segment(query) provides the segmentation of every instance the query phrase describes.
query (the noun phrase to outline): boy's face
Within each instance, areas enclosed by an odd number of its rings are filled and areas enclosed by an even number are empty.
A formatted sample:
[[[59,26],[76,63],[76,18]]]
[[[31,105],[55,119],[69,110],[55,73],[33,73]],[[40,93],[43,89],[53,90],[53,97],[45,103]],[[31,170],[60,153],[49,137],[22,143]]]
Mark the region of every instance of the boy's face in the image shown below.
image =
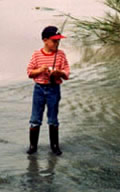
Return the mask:
[[[59,44],[59,39],[57,40],[53,40],[49,38],[48,39],[46,38],[43,40],[45,45],[49,51],[56,51]]]

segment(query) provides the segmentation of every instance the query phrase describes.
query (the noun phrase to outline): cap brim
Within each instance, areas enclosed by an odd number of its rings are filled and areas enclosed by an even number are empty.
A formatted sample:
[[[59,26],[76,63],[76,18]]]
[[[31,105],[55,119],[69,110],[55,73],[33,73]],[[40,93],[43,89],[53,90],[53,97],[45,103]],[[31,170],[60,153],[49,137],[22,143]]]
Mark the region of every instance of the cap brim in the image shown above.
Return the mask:
[[[65,36],[61,35],[53,35],[55,36],[51,36],[50,39],[54,40],[58,40],[63,38],[67,38]]]

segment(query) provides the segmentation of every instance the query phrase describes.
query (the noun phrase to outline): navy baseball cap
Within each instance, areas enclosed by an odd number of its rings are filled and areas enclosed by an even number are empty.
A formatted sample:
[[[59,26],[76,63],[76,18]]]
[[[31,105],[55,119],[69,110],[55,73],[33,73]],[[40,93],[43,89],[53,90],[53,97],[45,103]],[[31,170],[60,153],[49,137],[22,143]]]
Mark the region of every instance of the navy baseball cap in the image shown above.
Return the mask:
[[[42,39],[47,38],[51,39],[56,40],[64,38],[67,38],[65,36],[61,35],[57,27],[53,26],[49,26],[45,28],[44,29],[42,32]]]

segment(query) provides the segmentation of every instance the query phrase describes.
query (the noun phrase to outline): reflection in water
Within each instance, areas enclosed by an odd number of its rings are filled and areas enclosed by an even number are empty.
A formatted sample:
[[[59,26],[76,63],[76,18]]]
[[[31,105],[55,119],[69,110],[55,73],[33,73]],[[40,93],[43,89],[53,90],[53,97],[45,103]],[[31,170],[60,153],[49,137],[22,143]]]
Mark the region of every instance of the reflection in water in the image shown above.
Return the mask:
[[[46,191],[50,191],[50,189],[53,183],[54,179],[54,174],[55,174],[54,170],[57,160],[57,158],[51,154],[49,154],[49,156],[47,160],[47,164],[45,169],[45,162],[43,162],[43,165],[41,165],[42,161],[37,157],[39,156],[34,155],[28,156],[29,164],[28,168],[27,169],[27,180],[26,182],[27,186],[27,190],[29,187],[29,191],[32,192],[36,192],[42,190],[48,192]]]

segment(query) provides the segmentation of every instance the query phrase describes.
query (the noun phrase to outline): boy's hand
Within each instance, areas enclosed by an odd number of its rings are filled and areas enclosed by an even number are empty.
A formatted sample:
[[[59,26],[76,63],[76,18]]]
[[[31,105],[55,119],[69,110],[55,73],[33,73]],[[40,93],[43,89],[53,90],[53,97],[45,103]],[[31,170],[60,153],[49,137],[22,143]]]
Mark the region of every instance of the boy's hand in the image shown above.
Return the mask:
[[[51,76],[52,75],[58,78],[61,76],[61,72],[58,70],[52,70],[51,72]]]
[[[40,72],[49,72],[48,66],[46,65],[44,65],[39,68]]]
[[[65,79],[66,77],[65,73],[59,70],[52,70],[51,73],[51,75],[55,77],[57,79],[61,78]]]
[[[29,78],[33,78],[39,75],[40,75],[40,73],[44,72],[49,73],[49,70],[47,65],[43,65],[43,66],[37,69],[33,69],[30,74],[29,77]]]

